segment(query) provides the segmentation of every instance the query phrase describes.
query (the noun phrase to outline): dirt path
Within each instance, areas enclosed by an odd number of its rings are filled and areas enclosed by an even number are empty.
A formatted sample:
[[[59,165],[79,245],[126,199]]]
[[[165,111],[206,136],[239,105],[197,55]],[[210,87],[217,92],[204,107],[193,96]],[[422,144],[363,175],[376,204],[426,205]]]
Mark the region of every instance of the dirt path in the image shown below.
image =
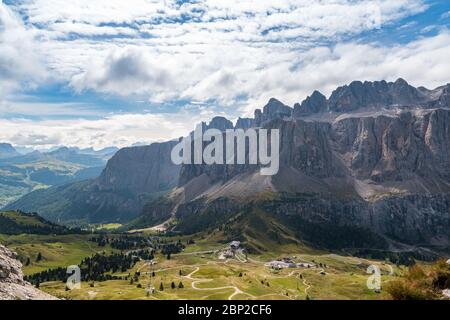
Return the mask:
[[[214,280],[212,279],[203,279],[191,277],[200,270],[200,267],[196,267],[196,269],[186,276],[183,276],[186,278],[192,281],[191,285],[194,290],[200,290],[204,291],[217,290],[229,289],[233,289],[234,291],[228,298],[228,300],[232,300],[235,295],[241,294],[246,295],[254,299],[256,299],[256,297],[250,294],[246,293],[235,286],[226,286],[210,288],[198,288],[196,285],[200,283],[204,283],[209,282]]]

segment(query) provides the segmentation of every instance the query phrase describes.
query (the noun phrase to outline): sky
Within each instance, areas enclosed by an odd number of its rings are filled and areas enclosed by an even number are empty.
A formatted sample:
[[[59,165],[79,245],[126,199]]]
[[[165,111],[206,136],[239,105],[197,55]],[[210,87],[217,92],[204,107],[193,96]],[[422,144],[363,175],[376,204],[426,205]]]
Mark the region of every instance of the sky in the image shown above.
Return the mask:
[[[382,80],[393,81],[401,77],[413,85],[433,88],[450,82],[450,1],[446,0],[214,0],[196,1],[110,0],[0,0],[0,141],[33,148],[47,148],[61,145],[100,148],[113,145],[120,147],[176,138],[187,134],[199,121],[207,121],[217,114],[233,119],[252,115],[255,109],[263,107],[270,98],[274,97],[289,105],[300,102],[316,89],[328,96],[337,87],[355,80]]]

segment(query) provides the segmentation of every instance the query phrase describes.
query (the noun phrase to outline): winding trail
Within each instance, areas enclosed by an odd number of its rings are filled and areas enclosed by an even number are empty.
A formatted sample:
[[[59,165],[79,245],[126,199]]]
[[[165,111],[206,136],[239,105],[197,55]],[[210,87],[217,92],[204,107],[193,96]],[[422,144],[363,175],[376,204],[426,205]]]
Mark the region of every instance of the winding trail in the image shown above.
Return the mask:
[[[256,297],[241,290],[238,287],[234,286],[226,286],[210,288],[198,288],[196,285],[200,283],[204,283],[209,282],[214,280],[212,279],[207,279],[193,278],[192,276],[201,269],[199,268],[201,267],[196,267],[196,269],[186,276],[183,276],[187,279],[192,280],[191,285],[193,289],[198,290],[206,291],[217,290],[229,289],[233,289],[234,291],[228,298],[228,300],[232,300],[235,295],[241,294],[246,295],[254,299],[256,299]]]

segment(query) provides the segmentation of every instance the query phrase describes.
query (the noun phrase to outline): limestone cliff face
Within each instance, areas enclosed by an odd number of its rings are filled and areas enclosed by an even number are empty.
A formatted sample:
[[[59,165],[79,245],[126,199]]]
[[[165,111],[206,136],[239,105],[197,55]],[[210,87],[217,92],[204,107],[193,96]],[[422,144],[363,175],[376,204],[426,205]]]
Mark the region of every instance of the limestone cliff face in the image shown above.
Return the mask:
[[[0,300],[56,300],[56,298],[45,293],[35,288],[30,284],[23,280],[22,265],[16,258],[16,254],[0,244]]]
[[[404,111],[395,116],[388,116],[350,117],[333,123],[332,136],[331,138],[335,145],[336,151],[344,160],[348,168],[360,179],[369,179],[377,183],[409,181],[425,184],[422,190],[437,191],[449,191],[450,174],[449,165],[450,111],[442,109],[418,112]]]
[[[415,88],[402,79],[392,82],[380,81],[368,82],[354,81],[347,85],[342,86],[333,91],[328,100],[320,93],[316,91],[302,102],[294,105],[294,116],[301,117],[310,114],[330,112],[340,113],[349,112],[353,112],[362,108],[373,108],[378,109],[382,108],[403,107],[412,108],[410,107],[432,108],[445,107],[449,105],[450,97],[450,85],[443,86],[434,90],[430,90],[423,88]]]
[[[127,220],[141,213],[150,217],[146,221],[159,222],[174,213],[188,225],[196,213],[208,212],[215,217],[221,210],[228,213],[236,209],[224,200],[213,210],[203,204],[197,207],[199,199],[207,199],[203,203],[213,203],[223,198],[239,203],[248,203],[266,193],[298,195],[312,194],[318,199],[304,202],[298,209],[279,202],[273,209],[299,218],[305,215],[306,222],[316,223],[316,219],[326,217],[329,225],[350,225],[366,228],[380,235],[410,243],[433,244],[440,236],[444,244],[448,242],[449,234],[442,226],[447,226],[450,212],[447,199],[450,189],[450,84],[432,90],[414,87],[400,79],[394,82],[355,82],[336,89],[328,99],[317,91],[293,109],[273,98],[261,109],[256,109],[254,118],[239,119],[235,128],[280,129],[280,170],[276,176],[260,176],[258,165],[191,165],[173,166],[169,153],[176,142],[168,142],[145,147],[127,148],[120,151],[110,160],[100,179],[36,192],[24,198],[16,208],[43,213],[42,209],[57,210],[63,219],[89,217],[88,221]],[[233,128],[233,124],[224,117],[215,117],[209,124],[203,123],[203,129],[214,128],[222,131]],[[148,194],[176,188],[170,203],[148,201]],[[39,206],[26,206],[31,202]],[[202,218],[195,218],[197,224]]]
[[[343,228],[352,227],[361,228],[399,243],[447,246],[450,242],[449,224],[450,216],[450,112],[448,103],[448,85],[434,90],[412,87],[401,79],[393,83],[381,82],[356,82],[337,89],[328,100],[317,92],[296,107],[291,117],[282,104],[275,100],[268,101],[271,107],[255,113],[254,126],[270,129],[279,129],[281,136],[279,173],[271,177],[260,177],[258,166],[240,165],[185,165],[181,170],[179,187],[184,191],[190,193],[176,213],[180,221],[187,220],[178,227],[184,228],[191,222],[200,223],[202,215],[207,221],[212,214],[216,218],[218,200],[223,212],[237,209],[233,206],[228,207],[222,199],[234,199],[235,203],[248,203],[268,192],[276,194],[291,194],[295,201],[268,202],[269,211],[294,218],[290,222],[300,221],[311,226],[322,224]],[[310,113],[324,116],[309,117]]]
[[[301,104],[298,103],[294,105],[294,117],[298,117],[309,114],[314,113],[326,112],[328,106],[326,97],[318,91],[314,91],[312,95],[307,97]]]
[[[98,180],[99,189],[103,191],[122,191],[136,194],[151,193],[170,189],[177,185],[180,167],[173,164],[170,158],[171,151],[173,147],[177,142],[172,141],[163,143],[155,143],[148,146],[125,148],[118,151],[114,157],[110,159],[105,169]]]
[[[259,109],[255,110],[255,116],[254,123],[256,127],[262,126],[269,121],[279,118],[282,119],[287,117],[288,118],[292,116],[293,110],[292,108],[284,104],[275,98],[271,98],[263,108],[263,112]]]
[[[326,190],[336,193],[337,185],[353,194],[364,198],[391,193],[423,193],[450,192],[450,109],[432,109],[416,111],[402,111],[397,114],[387,115],[378,114],[370,115],[359,115],[337,118],[333,122],[307,121],[300,119],[275,119],[265,123],[264,128],[280,130],[280,172],[271,178],[273,191],[290,191],[295,192],[308,190],[303,184],[308,184],[309,190],[313,192]],[[204,186],[203,191],[207,191],[210,186],[217,183],[225,183],[238,176],[258,171],[258,166],[248,165],[183,165],[180,174],[179,186],[183,186],[195,178],[203,176],[203,181],[208,181]],[[322,188],[314,188],[320,184]]]

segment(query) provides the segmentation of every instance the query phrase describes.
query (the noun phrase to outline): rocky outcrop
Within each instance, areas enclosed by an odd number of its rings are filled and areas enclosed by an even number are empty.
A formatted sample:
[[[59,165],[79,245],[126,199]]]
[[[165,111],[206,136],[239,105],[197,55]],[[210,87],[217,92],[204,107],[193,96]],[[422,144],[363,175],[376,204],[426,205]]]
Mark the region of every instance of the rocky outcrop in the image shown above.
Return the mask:
[[[217,129],[221,131],[224,131],[228,129],[233,129],[233,123],[229,120],[224,117],[219,116],[215,116],[206,127],[206,129]]]
[[[417,113],[406,111],[402,112],[395,116],[348,117],[334,122],[332,132],[332,140],[336,148],[336,152],[343,158],[348,168],[360,179],[370,179],[376,183],[411,181],[416,184],[416,191],[432,191],[436,192],[449,191],[450,174],[449,149],[450,130],[448,125],[450,121],[450,110],[438,109]],[[424,188],[419,188],[420,184]]]
[[[349,112],[357,109],[366,107],[398,105],[417,106],[427,101],[427,96],[422,93],[417,89],[411,86],[404,79],[399,79],[394,82],[379,81],[367,82],[355,81],[348,85],[337,88],[331,95],[328,102],[328,107],[330,111],[341,112]]]
[[[29,283],[23,280],[22,265],[16,258],[16,254],[0,244],[0,300],[54,300],[58,299],[35,288]]]
[[[301,104],[295,104],[293,113],[294,117],[299,117],[313,113],[317,113],[326,112],[328,107],[328,103],[326,97],[318,91],[314,91],[312,95],[307,97]]]
[[[293,110],[292,108],[284,104],[275,98],[271,98],[268,102],[263,108],[263,112],[259,109],[255,110],[255,126],[258,127],[262,126],[269,121],[276,119],[282,119],[287,117],[291,117]]]
[[[117,152],[114,157],[109,160],[106,167],[98,180],[98,186],[100,191],[126,192],[136,194],[151,193],[171,189],[177,184],[180,167],[173,164],[170,158],[171,151],[176,142],[175,140],[163,143],[155,143],[148,146],[124,148]]]
[[[450,98],[450,85],[443,86],[433,90],[429,90],[425,88],[416,88],[408,84],[405,80],[400,78],[394,82],[379,81],[369,82],[354,81],[347,85],[341,86],[334,90],[328,99],[316,91],[309,97],[300,104],[295,104],[294,109],[294,117],[304,117],[312,114],[329,112],[338,113],[347,113],[356,111],[360,109],[382,109],[399,107],[408,109],[417,108],[441,108],[449,106]]]
[[[254,127],[255,121],[254,119],[250,118],[243,118],[239,117],[236,123],[235,128],[236,129],[247,129],[253,127]]]

